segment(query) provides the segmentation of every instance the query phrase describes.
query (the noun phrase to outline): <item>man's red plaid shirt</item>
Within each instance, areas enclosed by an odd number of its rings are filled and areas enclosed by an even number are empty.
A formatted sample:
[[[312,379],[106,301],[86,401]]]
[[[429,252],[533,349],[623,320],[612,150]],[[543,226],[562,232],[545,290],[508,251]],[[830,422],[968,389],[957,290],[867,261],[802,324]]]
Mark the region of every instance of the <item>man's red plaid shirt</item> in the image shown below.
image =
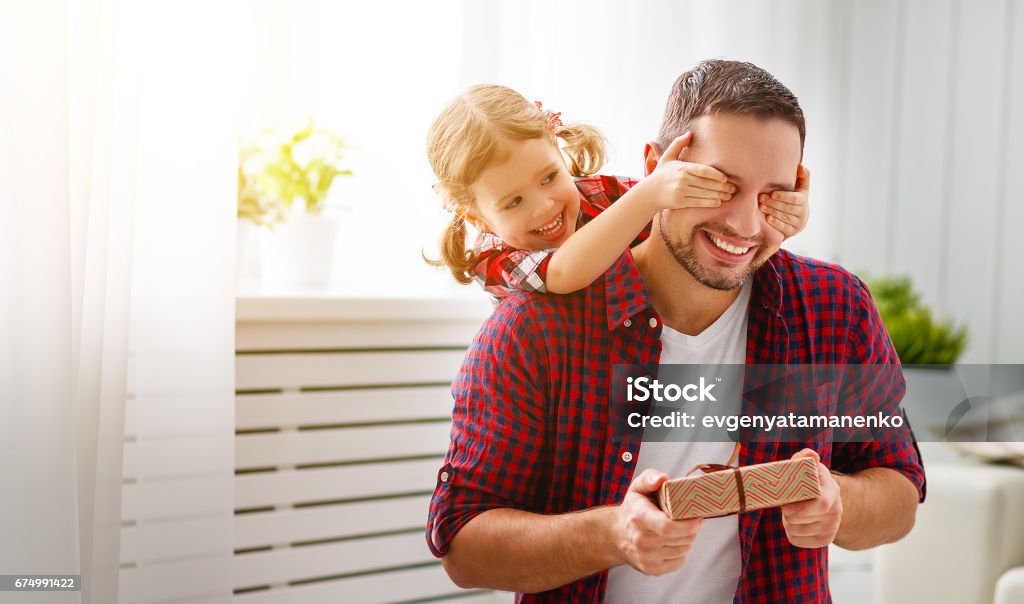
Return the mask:
[[[469,348],[452,388],[455,401],[450,445],[431,500],[426,537],[434,555],[445,556],[454,535],[476,515],[494,508],[512,508],[543,514],[558,514],[621,503],[632,479],[640,444],[638,437],[615,438],[609,423],[609,402],[614,365],[641,365],[657,376],[662,321],[651,304],[629,251],[589,288],[567,295],[545,295],[517,292],[506,299],[487,320]],[[755,273],[748,315],[747,364],[897,364],[898,359],[864,283],[840,267],[779,250]],[[738,520],[742,567],[735,602],[828,602],[827,548],[805,549],[789,544],[778,508],[743,513]],[[925,477],[916,443],[840,443],[819,441],[802,443],[743,442],[738,461],[742,466],[788,458],[806,446],[814,448],[829,469],[849,474],[871,467],[888,467],[903,473],[918,489],[922,502],[925,494]],[[545,593],[516,595],[519,602],[602,602],[608,573],[602,572]],[[875,394],[877,405],[894,413],[903,394],[903,380]],[[580,181],[589,198],[609,195],[600,177]],[[606,207],[613,199],[596,199],[594,204]]]

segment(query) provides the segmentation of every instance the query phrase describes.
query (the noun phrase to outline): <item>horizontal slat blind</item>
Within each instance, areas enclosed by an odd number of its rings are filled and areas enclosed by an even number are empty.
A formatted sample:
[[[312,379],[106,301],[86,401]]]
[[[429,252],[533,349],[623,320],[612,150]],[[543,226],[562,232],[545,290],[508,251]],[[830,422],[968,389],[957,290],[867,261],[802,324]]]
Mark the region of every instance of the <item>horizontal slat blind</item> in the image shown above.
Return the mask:
[[[313,324],[305,322],[271,323],[260,325],[258,329],[243,329],[238,332],[236,340],[238,348],[250,351],[304,348],[329,349],[343,343],[346,348],[361,349],[460,346],[470,341],[476,330],[476,326],[468,325],[465,321],[441,320],[428,322],[404,320]]]
[[[236,406],[236,425],[239,430],[247,430],[285,426],[294,427],[348,423],[387,422],[450,416],[451,404],[449,385],[442,386],[306,393],[295,395],[271,394],[240,397]]]
[[[298,509],[244,514],[236,516],[235,527],[235,545],[237,549],[253,548],[269,544],[276,545],[334,537],[348,536],[417,527],[420,523],[411,521],[408,527],[398,526],[395,521],[396,517],[414,519],[425,515],[429,498],[426,494],[409,497]]]
[[[236,440],[236,468],[247,469],[274,466],[359,461],[422,455],[435,455],[443,453],[443,448],[439,448],[439,443],[443,443],[449,433],[449,425],[439,422],[366,427],[352,427],[334,430],[322,430],[269,434],[239,435]]]
[[[285,590],[273,590],[239,594],[235,599],[238,604],[336,604],[340,602],[380,602],[409,600],[447,595],[453,593],[453,586],[439,563],[434,562],[422,567],[406,569],[389,573],[378,573],[359,576],[344,580],[297,585]],[[507,598],[498,601],[509,602]]]
[[[390,493],[424,491],[431,491],[434,486],[435,474],[442,456],[439,452],[433,459],[402,462],[386,462],[353,465],[334,468],[319,468],[294,471],[283,471],[238,475],[235,481],[235,497],[236,509],[247,509],[269,506],[385,496]]]
[[[236,388],[241,391],[276,389],[295,390],[317,388],[374,387],[389,385],[434,383],[449,381],[454,376],[463,355],[463,349],[443,350],[403,352],[405,351],[308,353],[304,354],[255,354],[238,356],[236,364]]]
[[[351,316],[320,299],[294,301],[293,313],[287,312],[288,300],[270,301],[261,313],[257,301],[240,301],[236,335],[235,544],[233,583],[238,602],[376,602],[435,598],[461,601],[509,601],[507,594],[467,593],[453,585],[427,547],[424,534],[428,503],[449,439],[451,406],[450,385],[466,348],[486,312],[481,304],[463,320],[442,304],[433,306],[433,318],[416,318],[423,305],[365,304],[345,302]],[[124,542],[163,538],[177,544],[173,536],[129,531]],[[125,467],[146,462],[145,451],[135,450]],[[155,496],[136,485],[131,497]]]
[[[424,537],[421,530],[403,534],[380,536],[323,544],[284,548],[236,556],[235,566],[235,584],[239,586],[258,585],[366,572],[393,567],[434,562],[434,558],[424,545]]]

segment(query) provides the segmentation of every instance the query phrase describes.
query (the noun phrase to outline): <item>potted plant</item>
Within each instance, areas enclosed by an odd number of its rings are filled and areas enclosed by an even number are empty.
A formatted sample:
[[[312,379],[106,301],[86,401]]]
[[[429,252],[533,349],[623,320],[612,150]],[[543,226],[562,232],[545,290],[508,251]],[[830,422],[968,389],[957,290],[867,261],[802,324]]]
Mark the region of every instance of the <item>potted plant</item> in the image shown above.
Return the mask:
[[[262,227],[261,268],[263,287],[270,289],[323,289],[328,283],[339,217],[324,212],[326,201],[337,177],[351,175],[351,171],[343,167],[342,161],[345,144],[339,136],[327,129],[310,122],[295,132],[282,138],[266,131],[253,140],[243,142],[240,149],[238,200],[238,217],[240,225],[247,225],[250,236],[255,227]],[[240,247],[247,238],[240,235]]]
[[[935,318],[930,308],[921,301],[920,294],[913,289],[911,279],[906,276],[890,276],[871,281],[869,286],[877,307],[901,362],[905,366],[923,366],[938,369],[954,364],[961,354],[967,343],[966,327],[954,325],[951,321],[940,321]]]

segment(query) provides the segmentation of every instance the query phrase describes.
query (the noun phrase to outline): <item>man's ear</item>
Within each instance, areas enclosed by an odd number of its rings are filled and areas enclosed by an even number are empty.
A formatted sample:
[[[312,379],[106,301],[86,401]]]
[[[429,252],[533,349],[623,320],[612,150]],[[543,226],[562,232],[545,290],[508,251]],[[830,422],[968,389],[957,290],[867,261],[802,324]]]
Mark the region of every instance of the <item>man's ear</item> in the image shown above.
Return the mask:
[[[645,144],[644,151],[644,162],[645,176],[649,176],[656,168],[660,159],[662,152],[656,142],[651,141]]]

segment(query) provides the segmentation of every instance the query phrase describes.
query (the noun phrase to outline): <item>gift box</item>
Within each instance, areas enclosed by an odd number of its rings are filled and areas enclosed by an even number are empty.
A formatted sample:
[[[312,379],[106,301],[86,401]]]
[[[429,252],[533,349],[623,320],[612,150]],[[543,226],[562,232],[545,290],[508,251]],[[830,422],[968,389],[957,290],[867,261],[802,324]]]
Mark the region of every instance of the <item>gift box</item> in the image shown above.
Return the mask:
[[[660,508],[670,517],[678,520],[698,517],[711,518],[746,511],[779,506],[783,504],[813,499],[819,496],[820,488],[817,472],[817,460],[809,457],[738,467],[711,464],[697,467],[705,473],[670,480],[663,483],[658,496]]]

